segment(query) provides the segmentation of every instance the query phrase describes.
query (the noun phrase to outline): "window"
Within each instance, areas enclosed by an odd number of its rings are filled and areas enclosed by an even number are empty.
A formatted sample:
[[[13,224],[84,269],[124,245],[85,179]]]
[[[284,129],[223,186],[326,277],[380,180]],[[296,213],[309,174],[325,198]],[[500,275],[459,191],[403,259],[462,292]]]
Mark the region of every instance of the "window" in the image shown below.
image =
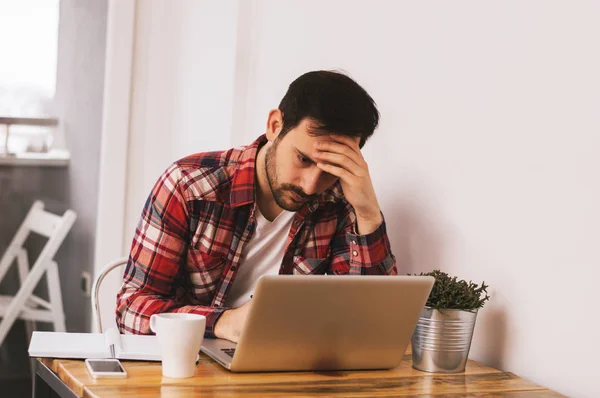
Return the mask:
[[[2,0],[0,4],[0,51],[1,55],[0,70],[0,157],[8,151],[12,153],[33,152],[46,152],[51,145],[56,122],[56,113],[54,107],[54,99],[56,80],[59,7],[59,0]]]

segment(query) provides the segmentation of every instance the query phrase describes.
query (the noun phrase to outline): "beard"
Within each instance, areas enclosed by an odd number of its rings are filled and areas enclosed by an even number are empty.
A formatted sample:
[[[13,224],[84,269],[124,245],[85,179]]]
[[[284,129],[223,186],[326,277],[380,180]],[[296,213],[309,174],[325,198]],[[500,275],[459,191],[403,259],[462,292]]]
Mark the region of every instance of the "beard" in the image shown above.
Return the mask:
[[[303,191],[301,187],[292,184],[282,183],[279,182],[280,178],[277,172],[276,159],[276,152],[279,142],[279,138],[276,138],[272,145],[267,150],[265,158],[265,165],[267,180],[276,204],[281,208],[285,210],[294,212],[299,210],[308,200],[312,199],[313,196],[308,195]],[[294,200],[291,194],[293,192],[302,199],[299,201]]]

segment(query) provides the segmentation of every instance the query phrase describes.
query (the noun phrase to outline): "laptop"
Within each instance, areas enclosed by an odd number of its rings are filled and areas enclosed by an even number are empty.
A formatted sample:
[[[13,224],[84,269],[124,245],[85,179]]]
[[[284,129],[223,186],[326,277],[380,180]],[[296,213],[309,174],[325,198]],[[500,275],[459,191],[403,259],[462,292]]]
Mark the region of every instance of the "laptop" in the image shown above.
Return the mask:
[[[389,369],[399,365],[434,283],[434,277],[410,276],[359,276],[305,275],[272,275],[259,278],[245,326],[237,344],[224,339],[204,339],[201,350],[229,370],[236,372]]]

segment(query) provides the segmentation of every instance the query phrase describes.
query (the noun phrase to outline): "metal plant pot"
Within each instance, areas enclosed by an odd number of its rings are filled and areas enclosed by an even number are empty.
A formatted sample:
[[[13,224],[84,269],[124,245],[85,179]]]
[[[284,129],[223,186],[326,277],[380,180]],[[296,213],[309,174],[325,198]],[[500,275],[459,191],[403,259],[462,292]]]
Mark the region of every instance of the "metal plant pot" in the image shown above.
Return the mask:
[[[436,310],[426,306],[421,314],[412,338],[412,350],[413,368],[428,372],[455,373],[464,371],[469,352],[477,314],[477,310],[469,311],[448,309]]]

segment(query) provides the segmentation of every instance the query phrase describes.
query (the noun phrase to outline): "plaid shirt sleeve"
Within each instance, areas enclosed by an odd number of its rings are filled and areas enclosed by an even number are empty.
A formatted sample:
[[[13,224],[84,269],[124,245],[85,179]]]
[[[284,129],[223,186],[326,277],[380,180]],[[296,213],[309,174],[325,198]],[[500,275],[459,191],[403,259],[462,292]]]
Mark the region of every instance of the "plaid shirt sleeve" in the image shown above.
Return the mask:
[[[353,210],[350,205],[346,205],[341,222],[342,228],[340,228],[332,240],[332,251],[331,272],[335,274],[372,275],[397,275],[396,261],[391,251],[390,244],[386,231],[385,218],[377,229],[371,233],[364,235],[357,234],[356,217]]]
[[[196,305],[192,305],[181,299],[183,287],[178,280],[186,259],[186,243],[189,237],[188,212],[181,183],[182,173],[178,165],[172,165],[157,181],[146,203],[132,243],[129,260],[123,278],[123,285],[117,297],[117,325],[122,333],[150,334],[149,322],[151,315],[166,312],[194,313],[207,316],[205,336],[213,337],[214,326],[219,316],[226,309]]]

